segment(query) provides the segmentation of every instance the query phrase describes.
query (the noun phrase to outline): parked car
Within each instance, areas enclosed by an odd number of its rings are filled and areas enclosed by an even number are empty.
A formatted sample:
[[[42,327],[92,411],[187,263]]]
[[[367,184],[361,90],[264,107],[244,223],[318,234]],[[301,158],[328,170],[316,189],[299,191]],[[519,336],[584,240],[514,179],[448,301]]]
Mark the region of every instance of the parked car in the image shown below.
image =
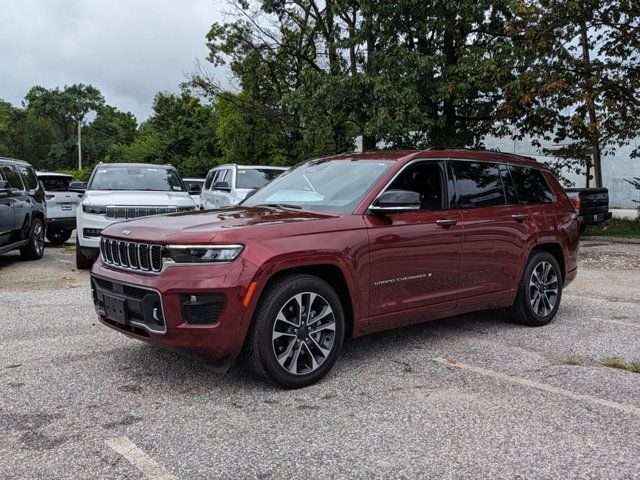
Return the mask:
[[[38,181],[35,171],[27,162],[0,157],[0,254],[19,249],[22,258],[26,260],[37,260],[43,256],[44,250],[46,207],[44,190]]]
[[[577,217],[580,224],[580,234],[584,233],[589,225],[597,225],[602,223],[611,218],[612,214],[609,210],[609,200],[608,189],[604,188],[568,188],[564,190],[574,204],[578,215]]]
[[[429,151],[346,155],[308,161],[274,180],[235,208],[136,220],[109,227],[103,231],[100,259],[93,266],[91,279],[93,298],[101,322],[133,338],[219,361],[221,367],[230,363],[244,347],[251,367],[262,377],[278,385],[294,389],[317,382],[333,367],[346,335],[357,335],[483,309],[506,307],[516,322],[537,327],[551,322],[558,310],[563,288],[576,277],[579,234],[574,207],[548,168],[528,158],[495,153],[454,150]]]
[[[241,166],[233,164],[219,166],[209,171],[200,196],[203,209],[214,209],[236,205],[246,198],[249,193],[262,187],[289,169],[285,167],[261,166]]]
[[[36,172],[38,179],[44,188],[47,208],[46,229],[46,237],[52,244],[61,245],[69,239],[76,226],[76,210],[82,196],[82,194],[70,191],[69,186],[73,180],[73,176],[61,173],[47,172]]]
[[[189,194],[180,176],[174,167],[166,165],[122,163],[101,164],[95,167],[87,184],[73,189],[84,192],[81,207],[77,209],[76,264],[79,269],[89,268],[99,253],[100,235],[103,229],[113,223],[138,217],[196,210],[196,204]]]
[[[188,192],[193,198],[196,205],[196,209],[201,209],[201,197],[200,197],[205,180],[206,179],[194,178],[183,178],[183,182],[184,182]]]

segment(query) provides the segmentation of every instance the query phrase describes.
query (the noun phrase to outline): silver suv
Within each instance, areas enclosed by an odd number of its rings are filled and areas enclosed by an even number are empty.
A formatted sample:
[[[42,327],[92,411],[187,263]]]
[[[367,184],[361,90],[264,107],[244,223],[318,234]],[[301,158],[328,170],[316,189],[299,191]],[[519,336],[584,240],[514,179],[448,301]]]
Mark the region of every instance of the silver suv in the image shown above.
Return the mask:
[[[260,188],[287,170],[287,167],[262,166],[245,166],[233,164],[226,164],[211,169],[208,173],[200,196],[202,209],[213,209],[236,205],[246,198],[249,193]]]

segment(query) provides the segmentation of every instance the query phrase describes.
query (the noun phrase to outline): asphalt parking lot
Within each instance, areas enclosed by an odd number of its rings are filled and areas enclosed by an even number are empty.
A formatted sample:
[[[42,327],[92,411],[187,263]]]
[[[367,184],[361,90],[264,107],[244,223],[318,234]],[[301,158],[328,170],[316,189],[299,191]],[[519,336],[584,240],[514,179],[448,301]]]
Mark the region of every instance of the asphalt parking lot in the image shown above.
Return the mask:
[[[303,390],[284,391],[265,385],[238,368],[226,375],[212,373],[197,361],[127,338],[97,323],[90,297],[87,273],[74,271],[73,245],[47,249],[43,261],[23,263],[15,253],[0,258],[0,478],[347,478],[639,478],[640,472],[640,374],[603,365],[614,358],[630,363],[640,361],[640,246],[583,241],[579,277],[566,291],[560,311],[553,324],[535,329],[512,324],[496,311],[467,315],[347,341],[340,361],[324,381]]]

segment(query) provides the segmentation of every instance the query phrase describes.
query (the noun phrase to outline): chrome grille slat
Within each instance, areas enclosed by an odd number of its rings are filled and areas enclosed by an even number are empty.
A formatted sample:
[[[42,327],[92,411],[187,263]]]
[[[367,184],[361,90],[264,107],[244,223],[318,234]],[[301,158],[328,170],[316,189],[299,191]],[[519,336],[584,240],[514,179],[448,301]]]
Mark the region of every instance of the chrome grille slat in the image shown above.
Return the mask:
[[[106,238],[102,238],[100,242],[100,250],[102,259],[105,264],[125,269],[154,273],[159,273],[162,269],[163,264],[162,249],[162,245],[151,244]]]
[[[123,220],[138,218],[148,216],[172,213],[178,212],[178,208],[174,206],[148,207],[142,206],[106,206],[106,216],[107,218]]]

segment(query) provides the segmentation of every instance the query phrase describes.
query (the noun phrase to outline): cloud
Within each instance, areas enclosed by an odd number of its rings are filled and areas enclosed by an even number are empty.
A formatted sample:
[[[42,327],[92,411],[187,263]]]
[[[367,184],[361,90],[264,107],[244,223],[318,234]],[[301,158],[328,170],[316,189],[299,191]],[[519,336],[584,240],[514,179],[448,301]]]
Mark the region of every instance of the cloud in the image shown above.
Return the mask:
[[[140,122],[150,115],[153,95],[159,91],[177,91],[186,74],[194,69],[194,60],[206,58],[205,36],[213,22],[223,20],[224,1],[199,0],[1,0],[0,57],[0,97],[18,106],[32,85],[41,85],[50,88],[78,83],[88,83],[100,88],[108,103],[122,110],[133,112]],[[224,70],[218,70],[220,77],[226,76]]]

